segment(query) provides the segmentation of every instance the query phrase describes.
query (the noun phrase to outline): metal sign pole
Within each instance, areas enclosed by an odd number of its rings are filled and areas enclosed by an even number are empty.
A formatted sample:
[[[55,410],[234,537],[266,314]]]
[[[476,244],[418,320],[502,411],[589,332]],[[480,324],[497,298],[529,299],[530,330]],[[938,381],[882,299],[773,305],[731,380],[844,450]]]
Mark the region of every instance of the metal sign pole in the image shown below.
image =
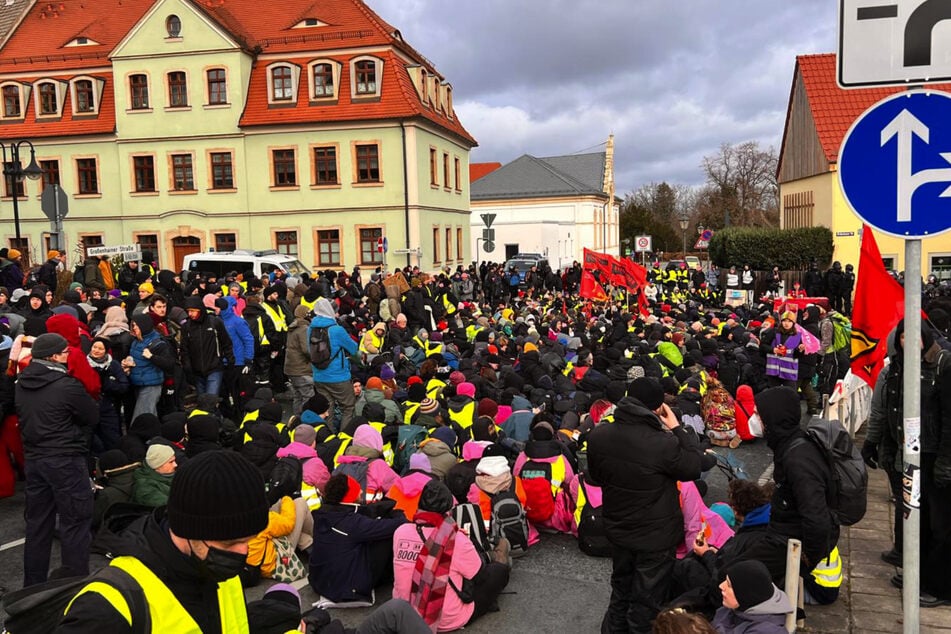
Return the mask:
[[[903,633],[916,634],[919,630],[920,608],[919,602],[920,592],[920,433],[921,411],[920,403],[921,333],[921,255],[922,243],[920,239],[905,240],[905,257],[904,298],[905,308],[903,388],[904,457],[907,478],[910,474],[910,498],[906,504],[903,539]]]

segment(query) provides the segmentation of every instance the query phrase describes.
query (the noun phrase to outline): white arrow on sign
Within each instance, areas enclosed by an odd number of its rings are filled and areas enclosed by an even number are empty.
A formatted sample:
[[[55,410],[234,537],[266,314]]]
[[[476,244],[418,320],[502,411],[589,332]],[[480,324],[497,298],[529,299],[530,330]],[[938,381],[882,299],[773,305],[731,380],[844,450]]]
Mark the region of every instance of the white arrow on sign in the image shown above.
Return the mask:
[[[924,143],[929,143],[930,129],[907,110],[903,109],[881,132],[881,145],[883,146],[893,137],[897,137],[897,221],[902,222],[911,222],[912,198],[916,190],[925,184],[937,182],[951,182],[951,168],[931,169],[922,170],[916,173],[912,173],[912,148],[913,136],[918,136]],[[943,152],[939,154],[951,165],[951,152]],[[951,197],[951,187],[948,187],[939,197]]]

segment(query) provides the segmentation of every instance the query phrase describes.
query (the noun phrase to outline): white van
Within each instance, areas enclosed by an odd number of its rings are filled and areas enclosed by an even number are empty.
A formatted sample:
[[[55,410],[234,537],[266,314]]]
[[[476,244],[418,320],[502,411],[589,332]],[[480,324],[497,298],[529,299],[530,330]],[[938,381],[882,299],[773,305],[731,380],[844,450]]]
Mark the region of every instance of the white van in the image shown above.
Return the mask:
[[[293,256],[278,253],[275,249],[258,251],[243,250],[197,253],[186,255],[183,260],[183,267],[188,278],[197,273],[212,273],[220,278],[233,270],[242,273],[251,269],[259,279],[277,269],[281,269],[289,276],[299,276],[303,273],[310,273],[310,269]]]

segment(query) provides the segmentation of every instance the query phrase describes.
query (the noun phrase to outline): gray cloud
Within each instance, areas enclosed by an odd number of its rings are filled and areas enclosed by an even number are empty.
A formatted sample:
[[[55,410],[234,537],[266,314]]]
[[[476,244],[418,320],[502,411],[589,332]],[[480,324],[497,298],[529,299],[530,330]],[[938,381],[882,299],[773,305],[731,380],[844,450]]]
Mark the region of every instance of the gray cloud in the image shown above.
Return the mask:
[[[525,153],[542,156],[577,152],[601,144],[612,131],[616,139],[616,171],[619,194],[652,180],[692,184],[702,182],[701,157],[716,152],[722,142],[739,143],[750,139],[779,147],[796,54],[832,52],[836,45],[836,3],[825,0],[573,0],[480,0],[476,2],[436,0],[367,0],[371,7],[387,20],[453,84],[456,109],[463,123],[481,144],[472,154],[472,161],[509,161]]]

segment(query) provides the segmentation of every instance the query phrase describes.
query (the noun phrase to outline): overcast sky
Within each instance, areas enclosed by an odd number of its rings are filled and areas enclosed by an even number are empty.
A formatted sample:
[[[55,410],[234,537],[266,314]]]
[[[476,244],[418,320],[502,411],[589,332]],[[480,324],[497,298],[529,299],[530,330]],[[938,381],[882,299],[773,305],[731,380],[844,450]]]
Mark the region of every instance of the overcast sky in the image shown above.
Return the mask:
[[[615,134],[617,191],[620,196],[652,180],[696,185],[705,179],[699,166],[703,156],[716,153],[721,143],[753,140],[779,148],[796,54],[833,52],[836,47],[837,2],[833,0],[435,0],[365,0],[376,11],[402,33],[405,40],[428,58],[453,86],[455,111],[479,144],[470,157],[472,162],[510,161],[524,154],[547,156],[599,150],[610,132]]]

